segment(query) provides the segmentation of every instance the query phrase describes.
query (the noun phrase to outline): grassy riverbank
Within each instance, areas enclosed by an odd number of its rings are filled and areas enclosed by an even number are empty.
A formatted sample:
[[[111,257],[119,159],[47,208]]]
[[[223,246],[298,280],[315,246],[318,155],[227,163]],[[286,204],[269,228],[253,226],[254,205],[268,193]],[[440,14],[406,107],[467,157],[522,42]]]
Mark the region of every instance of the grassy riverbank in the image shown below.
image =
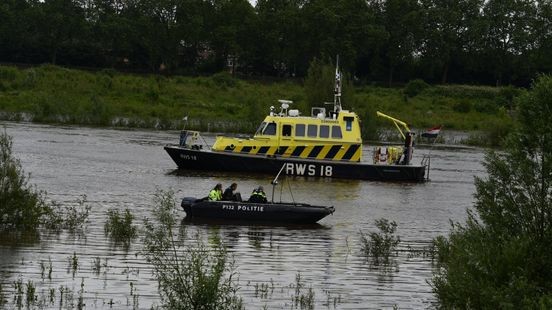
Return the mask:
[[[265,82],[235,79],[223,72],[210,77],[194,77],[122,74],[109,69],[93,72],[62,68],[50,65],[45,65],[33,68],[22,69],[0,65],[0,118],[15,120],[30,120],[35,122],[170,129],[183,128],[183,116],[188,116],[187,127],[206,131],[251,132],[267,113],[271,105],[278,106],[276,99],[291,99],[301,111],[306,112],[307,100],[303,86],[295,81]],[[480,87],[455,85],[447,86],[408,85],[404,88],[385,88],[373,86],[355,86],[354,94],[343,106],[359,113],[364,120],[363,124],[372,128],[390,126],[389,121],[375,118],[375,111],[379,110],[409,123],[418,129],[443,124],[447,129],[464,130],[477,130],[497,135],[511,127],[511,122],[507,112],[512,105],[512,97],[521,91],[511,88]]]

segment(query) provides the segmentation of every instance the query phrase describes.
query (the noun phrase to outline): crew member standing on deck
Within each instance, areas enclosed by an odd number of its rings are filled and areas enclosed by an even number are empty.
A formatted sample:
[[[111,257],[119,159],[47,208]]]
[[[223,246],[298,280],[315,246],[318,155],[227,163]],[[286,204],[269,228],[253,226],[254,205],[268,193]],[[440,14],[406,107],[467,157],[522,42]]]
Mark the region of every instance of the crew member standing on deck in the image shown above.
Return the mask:
[[[222,196],[222,199],[226,201],[242,201],[241,196],[242,195],[238,192],[236,192],[237,187],[237,183],[232,183],[224,192]]]
[[[218,183],[210,192],[208,197],[210,201],[218,201],[222,200],[222,184],[220,183]]]

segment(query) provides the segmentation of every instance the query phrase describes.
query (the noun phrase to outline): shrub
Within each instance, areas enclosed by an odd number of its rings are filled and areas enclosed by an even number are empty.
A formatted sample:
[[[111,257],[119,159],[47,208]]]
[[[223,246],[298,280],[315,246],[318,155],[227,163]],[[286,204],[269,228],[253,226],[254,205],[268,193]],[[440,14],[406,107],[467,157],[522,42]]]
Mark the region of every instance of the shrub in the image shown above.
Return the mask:
[[[7,81],[12,82],[16,80],[20,74],[19,70],[15,67],[0,66],[0,81]]]
[[[430,85],[421,79],[417,79],[409,81],[403,90],[403,92],[408,98],[412,98],[418,95],[426,89],[430,87]]]
[[[400,238],[394,235],[396,230],[397,225],[395,221],[390,222],[386,219],[382,218],[382,219],[375,220],[375,224],[380,232],[370,232],[367,238],[361,231],[361,250],[366,256],[371,258],[374,265],[378,265],[381,263],[388,263],[390,256],[400,242]]]
[[[89,213],[91,206],[87,204],[86,195],[83,195],[73,203],[58,204],[54,202],[46,208],[41,221],[44,227],[56,231],[67,230],[71,233],[75,233],[83,231],[88,220]]]
[[[227,72],[220,72],[215,74],[211,76],[211,78],[215,85],[221,88],[232,88],[236,86],[237,86],[237,81],[236,79],[232,77],[232,75]]]
[[[485,100],[478,100],[474,105],[475,112],[476,111],[480,113],[495,114],[498,112],[499,108],[494,102]]]
[[[5,130],[0,134],[0,230],[16,229],[19,230],[34,230],[39,227],[41,217],[47,208],[44,199],[44,194],[31,187],[28,183],[29,176],[24,173],[19,160],[14,157],[12,153],[12,140]]]
[[[155,194],[154,216],[156,224],[146,218],[145,223],[144,254],[153,267],[153,272],[158,280],[162,306],[168,309],[243,309],[242,300],[236,295],[239,288],[237,281],[233,263],[228,261],[228,254],[219,239],[210,249],[197,236],[196,241],[181,247],[183,240],[175,240],[175,230],[176,220],[173,213],[175,202],[173,191],[164,192],[160,191]],[[179,235],[185,237],[184,233]]]
[[[522,94],[522,90],[510,85],[511,86],[502,87],[499,91],[495,100],[495,103],[499,106],[504,107],[510,110],[514,108],[514,99]]]
[[[453,110],[460,113],[469,113],[472,109],[472,103],[469,101],[465,100],[461,100],[453,106]]]
[[[104,231],[106,236],[108,236],[117,243],[121,243],[127,245],[136,237],[137,231],[136,226],[132,225],[134,219],[134,215],[130,211],[129,209],[125,209],[124,213],[120,213],[117,209],[109,209],[107,213],[108,219],[104,226]]]
[[[476,178],[476,201],[473,209],[468,210],[467,224],[454,224],[448,238],[442,238],[437,242],[438,264],[432,283],[441,307],[447,309],[463,308],[484,309],[500,308],[521,309],[549,309],[552,305],[552,239],[552,197],[550,193],[552,182],[552,108],[552,77],[543,76],[537,80],[531,91],[517,99],[519,126],[509,135],[503,152],[490,151],[486,156],[484,164],[488,175],[484,178]]]
[[[77,205],[62,205],[45,202],[45,193],[35,189],[28,184],[28,178],[30,177],[25,175],[18,159],[14,158],[12,154],[12,140],[5,130],[0,136],[0,231],[5,231],[13,229],[20,231],[35,231],[41,226],[48,229],[57,230],[66,229],[71,232],[75,232],[81,228],[87,220],[90,207],[85,205],[86,200],[85,196],[77,201]]]

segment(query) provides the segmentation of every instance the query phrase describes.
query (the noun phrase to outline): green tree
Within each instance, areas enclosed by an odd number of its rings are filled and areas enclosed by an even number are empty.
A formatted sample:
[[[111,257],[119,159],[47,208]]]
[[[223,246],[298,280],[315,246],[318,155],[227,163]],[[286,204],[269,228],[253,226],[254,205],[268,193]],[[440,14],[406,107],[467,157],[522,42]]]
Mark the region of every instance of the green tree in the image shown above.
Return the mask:
[[[421,26],[420,20],[422,16],[417,0],[386,0],[384,6],[384,22],[385,28],[388,34],[387,47],[387,56],[389,64],[388,82],[389,86],[392,86],[395,71],[400,65],[412,63],[414,53],[418,48],[418,42],[420,38]]]
[[[325,102],[329,102],[333,103],[334,99],[334,88],[336,75],[335,72],[335,65],[330,62],[325,62],[316,58],[311,61],[311,63],[304,84],[305,93],[307,98],[307,108],[310,112],[310,107],[323,107]],[[342,73],[341,79],[342,87],[342,103],[344,109],[350,109],[354,103],[354,89],[346,75]],[[326,106],[327,110],[330,107]]]
[[[250,30],[253,24],[255,10],[247,0],[217,0],[213,2],[213,13],[209,25],[210,47],[214,53],[215,70],[218,71],[225,69],[230,60],[232,64],[232,73],[240,57],[248,48],[252,43],[249,38]]]
[[[528,65],[525,59],[528,59],[528,51],[533,45],[535,39],[532,27],[532,23],[535,19],[537,9],[535,1],[529,0],[490,0],[485,2],[483,9],[483,16],[485,31],[483,32],[484,60],[491,66],[488,70],[492,72],[496,81],[497,86],[502,85],[503,81],[510,82],[515,79],[516,75],[521,73],[521,70]]]
[[[483,0],[421,0],[423,12],[424,28],[423,41],[421,45],[421,51],[423,56],[426,60],[428,66],[437,68],[440,73],[440,79],[441,83],[448,83],[449,69],[452,61],[459,61],[461,57],[464,53],[474,52],[476,44],[481,36],[480,19],[480,11],[484,2]]]
[[[299,68],[300,73],[303,62],[303,58],[305,23],[302,21],[300,7],[302,1],[298,0],[277,1],[265,0],[258,0],[255,8],[258,17],[256,21],[257,26],[252,29],[256,44],[251,46],[255,53],[249,56],[253,65],[259,67],[261,73],[276,73],[280,75],[289,74],[294,75]]]
[[[78,0],[48,0],[35,4],[37,16],[34,26],[35,30],[38,35],[37,41],[39,45],[47,50],[49,55],[49,60],[52,64],[56,64],[58,60],[58,53],[63,52],[66,56],[72,48],[79,46],[83,46],[85,41],[83,40],[87,31],[83,4]]]
[[[534,35],[535,39],[534,42],[534,47],[531,52],[531,57],[534,66],[533,70],[538,70],[542,72],[552,72],[552,57],[550,57],[550,52],[552,49],[552,33],[550,30],[550,25],[552,25],[552,1],[541,1],[537,6],[537,12],[533,23]]]
[[[476,308],[546,309],[552,307],[552,241],[552,126],[552,76],[542,76],[534,83],[531,91],[518,99],[518,109],[519,127],[507,139],[505,152],[489,152],[484,163],[488,173],[486,178],[476,178],[476,199],[474,210],[469,210],[466,225],[455,224],[448,238],[437,238],[437,247],[440,266],[433,280],[434,290],[443,308]]]

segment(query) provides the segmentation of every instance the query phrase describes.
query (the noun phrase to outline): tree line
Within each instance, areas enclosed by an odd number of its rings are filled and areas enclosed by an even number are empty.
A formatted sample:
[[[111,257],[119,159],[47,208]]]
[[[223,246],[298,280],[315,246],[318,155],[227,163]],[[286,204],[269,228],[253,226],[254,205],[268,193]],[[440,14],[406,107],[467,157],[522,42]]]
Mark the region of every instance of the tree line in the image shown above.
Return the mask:
[[[122,70],[156,72],[171,74],[205,74],[231,69],[240,74],[285,77],[304,77],[313,58],[331,62],[339,53],[342,65],[355,79],[391,85],[419,78],[429,82],[526,85],[540,73],[552,73],[552,0],[259,0],[253,5],[246,0],[3,0],[0,4],[0,61],[16,63],[45,63],[89,67],[110,67]]]

